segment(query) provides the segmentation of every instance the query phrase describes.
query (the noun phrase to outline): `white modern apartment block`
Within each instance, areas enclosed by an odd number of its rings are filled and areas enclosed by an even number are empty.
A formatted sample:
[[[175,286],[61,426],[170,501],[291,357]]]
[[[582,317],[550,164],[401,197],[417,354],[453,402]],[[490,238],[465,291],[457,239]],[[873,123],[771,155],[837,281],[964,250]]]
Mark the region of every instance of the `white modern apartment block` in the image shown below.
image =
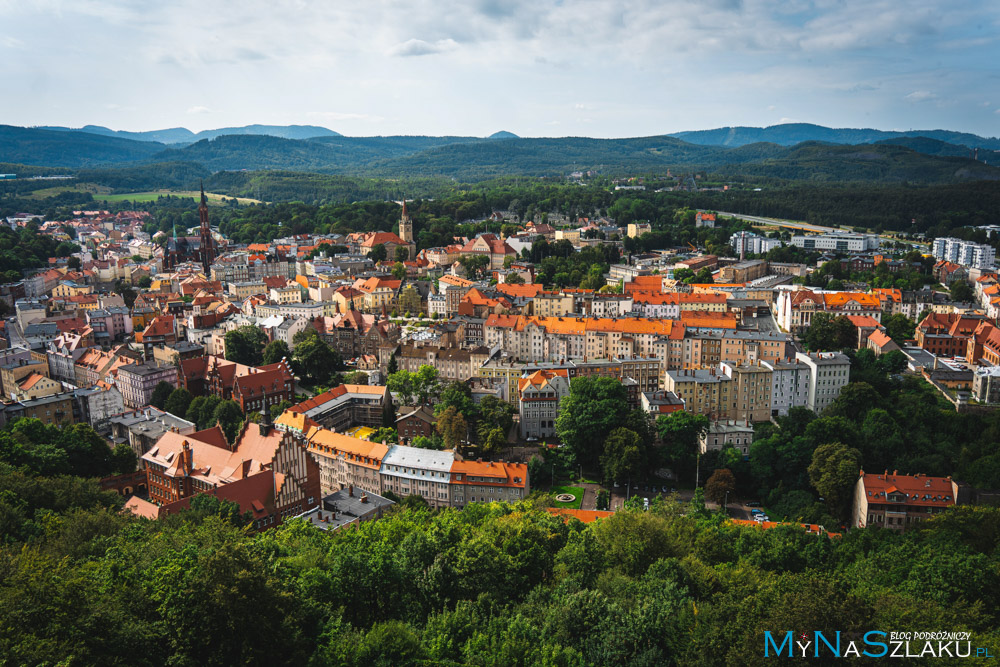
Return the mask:
[[[879,248],[880,242],[878,235],[846,232],[834,232],[825,234],[809,235],[796,235],[792,237],[791,244],[808,250],[847,252],[862,252]]]
[[[808,401],[806,407],[819,414],[837,398],[841,390],[849,381],[850,365],[850,359],[844,354],[837,352],[805,353],[798,352],[795,359],[809,366],[810,372]]]
[[[788,361],[761,361],[761,365],[772,370],[772,391],[771,402],[772,416],[787,416],[790,408],[795,407],[803,407],[809,405],[809,391],[811,375],[811,370],[809,366],[797,359]]]
[[[730,243],[736,255],[749,254],[763,254],[774,248],[780,247],[782,242],[778,239],[773,239],[761,236],[752,232],[742,231],[733,234],[730,238]]]
[[[973,268],[992,269],[995,264],[995,249],[991,246],[948,237],[934,239],[932,246],[932,253],[935,259],[947,261]]]

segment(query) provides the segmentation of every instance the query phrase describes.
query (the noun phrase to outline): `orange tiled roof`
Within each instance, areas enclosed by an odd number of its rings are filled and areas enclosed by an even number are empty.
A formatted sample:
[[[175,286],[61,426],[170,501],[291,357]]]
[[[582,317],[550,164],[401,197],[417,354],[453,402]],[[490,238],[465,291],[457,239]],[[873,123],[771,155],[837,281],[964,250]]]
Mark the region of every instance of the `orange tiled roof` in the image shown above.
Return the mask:
[[[828,309],[833,308],[842,308],[852,301],[863,307],[874,308],[881,308],[881,300],[876,296],[871,294],[851,292],[836,292],[822,294],[825,305]]]
[[[906,504],[928,507],[945,507],[955,504],[951,478],[931,477],[924,475],[872,474],[862,472],[863,487],[870,502],[885,503],[885,494],[897,491],[907,495]],[[876,500],[879,496],[883,500]]]
[[[544,287],[540,284],[516,284],[500,283],[496,285],[496,290],[515,298],[519,297],[528,298],[533,298],[543,291]]]
[[[467,460],[463,461],[454,461],[451,468],[451,474],[462,474],[462,480],[455,479],[453,483],[481,485],[485,483],[497,486],[521,488],[525,487],[527,476],[527,465],[519,463],[495,462],[489,462]],[[485,482],[481,478],[489,478],[503,481]],[[469,479],[476,476],[476,480]]]
[[[846,317],[856,328],[867,327],[878,327],[880,326],[879,322],[869,315],[862,316],[854,315],[850,315]]]
[[[724,313],[701,311],[682,311],[680,314],[680,320],[686,327],[692,327],[734,329],[738,328],[738,316],[734,313]]]
[[[546,385],[550,379],[559,376],[568,378],[568,371],[565,369],[541,369],[523,378],[519,378],[518,383],[519,391],[523,392],[529,385],[540,388]]]
[[[322,454],[329,454],[335,456],[344,456],[350,463],[374,470],[378,470],[381,466],[381,461],[387,453],[389,448],[384,444],[361,439],[338,433],[322,428],[313,428],[307,435],[309,449]]]
[[[569,521],[569,519],[574,518],[579,520],[584,523],[591,523],[599,519],[609,517],[615,513],[611,511],[587,510],[564,508],[554,508],[546,508],[546,511],[553,515],[563,517],[565,521]]]
[[[877,346],[880,348],[892,342],[892,339],[887,334],[880,330],[876,330],[869,335],[868,340],[872,341]]]
[[[804,529],[809,534],[818,534],[825,532],[829,538],[837,537],[842,537],[840,533],[825,531],[823,527],[817,524],[813,524],[780,522],[774,522],[770,521],[758,522],[752,520],[734,519],[730,519],[731,523],[742,526],[748,526],[763,529],[772,529],[780,526],[797,525]]]

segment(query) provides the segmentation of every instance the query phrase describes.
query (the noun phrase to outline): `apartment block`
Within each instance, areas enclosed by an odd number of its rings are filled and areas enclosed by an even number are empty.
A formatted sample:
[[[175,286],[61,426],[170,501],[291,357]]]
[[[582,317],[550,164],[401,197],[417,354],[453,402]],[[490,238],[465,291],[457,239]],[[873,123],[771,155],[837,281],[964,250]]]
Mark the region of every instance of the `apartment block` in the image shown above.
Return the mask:
[[[850,368],[850,360],[845,354],[834,352],[812,353],[804,353],[798,352],[795,359],[807,365],[810,369],[809,396],[806,407],[819,414],[838,397],[842,388],[849,382]]]

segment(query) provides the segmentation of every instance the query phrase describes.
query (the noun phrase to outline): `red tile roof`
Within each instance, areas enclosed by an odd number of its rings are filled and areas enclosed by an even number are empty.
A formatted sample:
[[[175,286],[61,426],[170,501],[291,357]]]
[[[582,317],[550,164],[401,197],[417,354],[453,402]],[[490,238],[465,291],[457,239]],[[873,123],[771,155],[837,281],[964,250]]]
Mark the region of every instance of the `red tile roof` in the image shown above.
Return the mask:
[[[954,491],[950,477],[931,477],[924,475],[899,475],[895,473],[872,474],[861,472],[865,493],[869,503],[885,503],[887,494],[897,491],[906,495],[905,505],[944,507],[955,504]]]
[[[577,519],[584,523],[591,523],[599,519],[615,515],[613,511],[588,510],[561,508],[546,508],[546,511],[556,516],[562,516],[567,523],[571,518]]]

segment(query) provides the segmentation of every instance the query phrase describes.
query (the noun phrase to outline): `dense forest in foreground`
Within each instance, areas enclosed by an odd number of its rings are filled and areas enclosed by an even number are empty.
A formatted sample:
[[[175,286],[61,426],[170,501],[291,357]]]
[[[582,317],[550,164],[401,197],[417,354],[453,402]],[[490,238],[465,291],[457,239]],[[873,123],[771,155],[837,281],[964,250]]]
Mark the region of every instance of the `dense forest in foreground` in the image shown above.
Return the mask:
[[[852,532],[840,538],[817,537],[792,526],[769,530],[735,526],[700,508],[658,501],[648,513],[634,508],[589,525],[552,516],[529,503],[474,505],[461,511],[400,510],[381,520],[330,534],[298,521],[254,536],[238,526],[239,518],[207,506],[155,523],[124,516],[83,481],[71,489],[63,479],[33,479],[5,468],[0,471],[0,495],[32,498],[38,535],[26,544],[8,543],[0,552],[0,653],[7,664],[250,665],[553,665],[760,665],[766,630],[859,634],[871,630],[972,632],[973,645],[1000,651],[996,601],[1000,596],[1000,509],[956,508],[902,535],[879,529]]]

